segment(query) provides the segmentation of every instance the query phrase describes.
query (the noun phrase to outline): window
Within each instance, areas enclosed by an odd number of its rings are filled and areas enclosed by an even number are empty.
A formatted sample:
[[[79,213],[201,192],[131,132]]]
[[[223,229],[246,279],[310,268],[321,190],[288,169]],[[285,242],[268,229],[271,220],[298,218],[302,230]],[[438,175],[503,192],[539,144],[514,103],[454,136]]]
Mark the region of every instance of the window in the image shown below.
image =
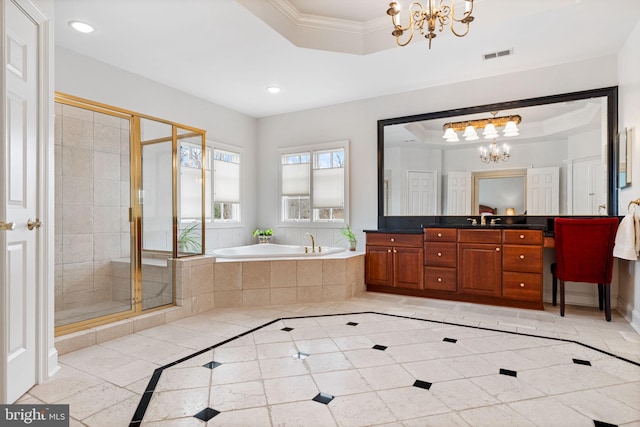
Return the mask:
[[[240,222],[240,154],[235,152],[218,149],[213,149],[213,218],[214,222]]]
[[[296,152],[283,153],[281,157],[281,174],[282,222],[326,222],[343,222],[345,218],[346,188],[346,167],[347,141],[336,144],[328,144],[320,146],[314,146],[307,150]]]
[[[179,150],[180,165],[179,170],[179,180],[180,220],[188,222],[202,219],[202,170],[204,167],[205,177],[205,182],[209,183],[211,179],[211,170],[209,157],[211,149],[207,148],[204,157],[205,163],[203,164],[202,146],[193,143],[181,142]],[[211,207],[209,194],[205,193],[205,218],[210,218],[211,214]]]

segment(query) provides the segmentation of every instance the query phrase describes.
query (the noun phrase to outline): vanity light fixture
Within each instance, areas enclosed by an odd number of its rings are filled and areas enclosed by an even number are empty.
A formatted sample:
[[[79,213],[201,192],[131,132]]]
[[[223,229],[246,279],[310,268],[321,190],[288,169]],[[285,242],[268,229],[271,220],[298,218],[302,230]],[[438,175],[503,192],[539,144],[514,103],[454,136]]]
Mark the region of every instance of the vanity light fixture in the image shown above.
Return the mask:
[[[437,26],[439,33],[443,31],[445,25],[449,25],[451,32],[458,37],[465,37],[469,31],[469,24],[475,19],[472,15],[474,0],[464,0],[465,9],[460,19],[455,17],[455,0],[451,0],[449,5],[443,0],[438,1],[440,6],[436,7],[436,0],[426,0],[426,7],[416,1],[412,2],[409,7],[409,21],[407,25],[403,27],[400,22],[400,6],[397,1],[393,1],[389,4],[389,8],[386,13],[391,16],[393,27],[392,36],[396,37],[396,43],[400,46],[406,46],[412,39],[415,31],[417,31],[429,40],[429,49],[431,49],[431,40],[436,37],[435,31]],[[409,32],[406,41],[402,42],[400,39],[405,32]],[[465,31],[459,32],[453,27],[457,23]]]
[[[73,29],[79,32],[84,33],[91,33],[95,30],[93,26],[84,22],[80,21],[70,21],[69,24]]]
[[[510,156],[509,147],[504,143],[502,151],[498,148],[495,138],[489,147],[490,148],[480,147],[480,159],[485,163],[489,163],[493,162],[496,163],[502,161],[507,162]]]
[[[474,126],[469,123],[465,128],[465,130],[463,136],[464,137],[466,141],[473,141],[479,139],[479,138],[474,127]]]
[[[497,117],[498,112],[491,112],[493,117],[485,119],[481,119],[466,121],[445,123],[443,126],[444,133],[443,138],[450,142],[458,141],[456,132],[461,131],[465,131],[462,135],[466,141],[473,141],[479,139],[476,129],[484,129],[483,134],[484,139],[494,139],[500,136],[497,128],[504,127],[503,134],[504,137],[519,136],[519,131],[517,125],[521,123],[522,119],[520,115],[516,115]]]
[[[273,94],[276,94],[280,92],[281,90],[278,86],[272,85],[273,86],[269,86],[265,89],[270,93]]]

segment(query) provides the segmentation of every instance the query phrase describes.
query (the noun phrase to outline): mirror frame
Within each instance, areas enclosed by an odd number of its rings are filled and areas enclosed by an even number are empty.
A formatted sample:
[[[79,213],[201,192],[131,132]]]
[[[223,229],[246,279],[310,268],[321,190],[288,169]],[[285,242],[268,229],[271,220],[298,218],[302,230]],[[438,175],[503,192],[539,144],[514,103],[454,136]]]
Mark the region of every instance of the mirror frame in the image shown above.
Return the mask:
[[[404,228],[401,226],[414,223],[416,217],[396,216],[384,216],[384,130],[385,126],[428,120],[499,111],[570,101],[600,97],[606,97],[607,101],[607,216],[618,216],[618,197],[617,190],[618,164],[618,152],[616,143],[618,132],[618,86],[602,88],[519,100],[482,105],[435,112],[380,120],[377,121],[378,143],[378,229],[386,229],[388,222],[393,223],[396,228]],[[391,222],[386,219],[393,219]]]

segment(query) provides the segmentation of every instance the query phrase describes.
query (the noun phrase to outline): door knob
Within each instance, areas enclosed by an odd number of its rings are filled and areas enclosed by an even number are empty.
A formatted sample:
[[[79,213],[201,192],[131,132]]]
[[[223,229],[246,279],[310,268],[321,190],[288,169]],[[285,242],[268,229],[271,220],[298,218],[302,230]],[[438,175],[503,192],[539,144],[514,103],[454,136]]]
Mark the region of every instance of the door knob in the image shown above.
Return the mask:
[[[10,231],[15,229],[15,223],[13,222],[4,222],[0,221],[0,230],[3,230]]]
[[[39,228],[43,226],[43,224],[37,217],[35,223],[33,220],[29,219],[28,219],[27,223],[27,227],[29,230],[33,230],[35,228]]]

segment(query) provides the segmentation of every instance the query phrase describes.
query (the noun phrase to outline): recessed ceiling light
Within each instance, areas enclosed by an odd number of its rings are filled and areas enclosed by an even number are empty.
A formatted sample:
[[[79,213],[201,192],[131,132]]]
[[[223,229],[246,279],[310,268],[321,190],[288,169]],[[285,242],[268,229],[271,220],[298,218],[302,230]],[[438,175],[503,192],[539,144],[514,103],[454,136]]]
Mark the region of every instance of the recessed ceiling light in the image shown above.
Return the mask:
[[[266,90],[270,93],[275,94],[279,93],[281,89],[279,87],[275,86],[268,86]]]
[[[94,27],[84,22],[78,21],[70,21],[69,24],[72,28],[79,32],[84,33],[90,33],[94,31]]]

